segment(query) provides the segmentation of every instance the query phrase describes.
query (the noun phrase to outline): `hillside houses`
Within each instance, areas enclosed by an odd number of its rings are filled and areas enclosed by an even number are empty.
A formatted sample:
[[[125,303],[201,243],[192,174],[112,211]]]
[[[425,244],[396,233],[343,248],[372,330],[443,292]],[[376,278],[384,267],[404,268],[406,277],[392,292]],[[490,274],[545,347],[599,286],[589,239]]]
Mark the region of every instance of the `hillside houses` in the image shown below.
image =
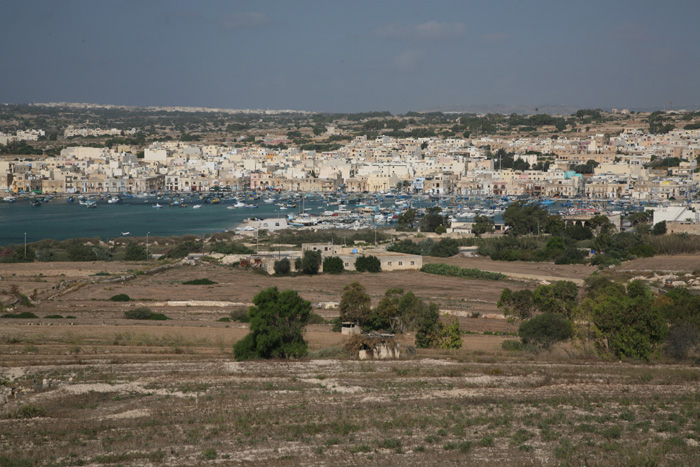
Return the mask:
[[[155,142],[143,149],[142,157],[131,147],[100,148],[75,146],[62,149],[60,156],[43,159],[7,161],[0,162],[0,190],[15,192],[39,191],[50,193],[136,193],[145,191],[200,192],[226,187],[232,190],[279,190],[313,192],[384,193],[397,190],[434,195],[580,197],[595,199],[630,199],[640,201],[686,199],[697,193],[700,180],[697,158],[700,154],[700,130],[676,130],[664,135],[650,135],[631,127],[613,136],[600,134],[583,138],[518,137],[514,138],[481,137],[476,139],[430,138],[357,137],[345,146],[330,152],[303,151],[296,148],[281,149],[253,146],[236,148],[175,141]],[[503,167],[498,159],[488,157],[498,149],[504,149],[531,166],[546,160],[549,170],[515,170]],[[571,169],[590,160],[597,165],[591,174],[578,174]],[[665,158],[678,158],[669,166],[662,164]],[[22,136],[40,135],[42,130],[33,130]]]

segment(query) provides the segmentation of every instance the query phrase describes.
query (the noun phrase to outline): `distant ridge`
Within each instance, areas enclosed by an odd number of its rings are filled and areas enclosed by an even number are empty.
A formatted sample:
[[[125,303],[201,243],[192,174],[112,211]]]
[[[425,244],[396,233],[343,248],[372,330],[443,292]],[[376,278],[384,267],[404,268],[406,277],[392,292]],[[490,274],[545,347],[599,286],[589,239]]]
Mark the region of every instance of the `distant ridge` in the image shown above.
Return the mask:
[[[80,108],[86,109],[91,108],[134,110],[177,112],[201,112],[224,113],[235,114],[239,113],[256,114],[266,114],[270,115],[281,114],[314,114],[314,112],[299,110],[252,109],[239,109],[217,108],[201,107],[179,106],[136,106],[84,103],[54,102],[48,103],[29,103],[30,106],[45,107],[57,107]]]
[[[462,105],[456,104],[454,105],[440,107],[428,110],[425,112],[464,113],[486,114],[489,113],[509,115],[514,113],[527,115],[538,113],[544,113],[552,115],[570,115],[581,109],[582,107],[566,105],[547,105],[535,106],[513,105],[496,105],[476,104]]]

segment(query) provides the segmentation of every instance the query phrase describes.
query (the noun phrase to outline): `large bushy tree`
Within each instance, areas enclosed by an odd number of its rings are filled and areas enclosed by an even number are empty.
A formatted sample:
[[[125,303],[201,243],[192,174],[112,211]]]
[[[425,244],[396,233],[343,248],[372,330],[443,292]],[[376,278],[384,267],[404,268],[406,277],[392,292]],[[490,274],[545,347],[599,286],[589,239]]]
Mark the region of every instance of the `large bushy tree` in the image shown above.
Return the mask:
[[[524,322],[520,325],[518,333],[525,344],[530,343],[540,346],[544,348],[549,348],[553,343],[566,340],[572,337],[573,333],[573,329],[572,322],[563,315],[554,313],[544,313]]]
[[[343,260],[339,257],[333,256],[329,256],[331,257],[326,257],[323,261],[323,272],[333,274],[341,274],[344,270],[344,264]]]
[[[244,360],[264,358],[297,358],[307,354],[307,344],[303,337],[303,331],[310,318],[311,308],[310,302],[301,298],[296,291],[288,290],[281,292],[275,286],[259,292],[253,299],[253,306],[249,307],[248,315],[250,323],[250,333],[234,345],[234,355],[237,360]]]
[[[305,274],[314,275],[318,273],[322,262],[322,255],[320,251],[306,250],[302,258],[301,263],[301,272]]]
[[[583,305],[590,310],[590,315],[595,326],[602,333],[603,337],[598,343],[601,350],[611,353],[619,358],[628,357],[649,361],[668,332],[668,326],[664,315],[658,308],[653,306],[654,299],[649,288],[639,281],[632,281],[624,291],[614,287],[609,287],[588,302]]]
[[[345,321],[356,322],[363,326],[368,323],[372,311],[371,306],[371,298],[367,293],[365,287],[358,282],[355,281],[344,287],[342,296],[339,304],[340,316],[340,320]]]

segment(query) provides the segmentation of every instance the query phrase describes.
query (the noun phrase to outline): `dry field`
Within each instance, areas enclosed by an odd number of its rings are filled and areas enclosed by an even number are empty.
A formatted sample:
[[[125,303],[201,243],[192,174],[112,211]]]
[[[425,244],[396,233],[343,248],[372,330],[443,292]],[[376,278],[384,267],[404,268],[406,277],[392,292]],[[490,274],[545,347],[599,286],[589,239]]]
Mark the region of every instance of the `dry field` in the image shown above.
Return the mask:
[[[689,273],[700,270],[700,255],[660,255],[647,258],[642,258],[626,262],[615,268],[617,271],[624,272],[639,273],[658,272],[671,273],[682,272]]]
[[[495,304],[502,288],[535,287],[536,281],[475,281],[412,272],[276,278],[214,265],[183,266],[123,281],[101,282],[148,266],[122,263],[51,263],[0,266],[0,290],[16,283],[24,293],[36,293],[40,303],[29,309],[41,319],[3,319],[0,323],[0,389],[18,388],[23,391],[0,408],[0,465],[184,465],[217,464],[290,465],[439,465],[447,464],[536,465],[693,465],[700,456],[700,368],[692,365],[654,365],[600,362],[579,349],[562,347],[542,354],[503,351],[500,344],[508,338],[493,331],[515,332],[516,326],[499,316]],[[475,332],[464,336],[464,348],[458,351],[419,351],[398,361],[359,362],[349,359],[342,349],[344,338],[326,325],[309,325],[306,335],[312,353],[306,361],[234,362],[231,346],[248,332],[245,324],[217,321],[235,308],[243,308],[259,290],[271,286],[297,290],[325,318],[337,316],[337,311],[322,304],[339,301],[344,286],[354,280],[365,284],[375,303],[388,287],[403,287],[457,315],[462,329]],[[503,263],[460,258],[453,264],[543,279],[550,277],[580,279],[589,274],[584,267],[543,264]],[[123,320],[123,311],[135,306],[145,306],[174,318],[167,321]],[[181,282],[206,277],[218,283],[210,286],[186,286]],[[135,301],[111,302],[109,296],[126,292]],[[404,351],[413,345],[413,335],[401,336]],[[59,281],[70,281],[75,289],[58,288]],[[61,314],[64,319],[45,319],[49,314]]]
[[[232,308],[245,308],[257,293],[270,286],[276,286],[282,290],[293,289],[313,304],[319,314],[327,319],[337,316],[337,306],[346,285],[353,281],[362,283],[376,304],[388,288],[401,288],[412,291],[425,300],[439,303],[443,311],[457,317],[465,329],[475,331],[514,331],[514,327],[505,321],[495,305],[503,288],[508,287],[514,290],[535,286],[536,282],[527,280],[509,281],[468,280],[427,274],[416,271],[311,276],[279,277],[256,274],[250,271],[205,263],[195,266],[180,266],[154,274],[141,275],[132,280],[117,280],[121,276],[135,270],[146,270],[146,266],[133,263],[49,263],[49,268],[39,263],[28,265],[1,265],[0,274],[4,279],[0,284],[0,289],[8,290],[11,285],[17,285],[25,295],[35,294],[40,302],[31,311],[41,317],[56,314],[75,317],[74,324],[123,324],[122,316],[125,310],[139,306],[147,306],[178,321],[177,326],[224,326],[215,320],[227,316]],[[187,280],[207,278],[218,284],[202,286],[183,285]],[[116,294],[128,294],[132,302],[113,302],[108,299]],[[66,280],[76,289],[60,288],[58,284]],[[470,318],[477,313],[481,318]]]
[[[226,357],[183,354],[154,356],[142,361],[105,354],[101,360],[83,360],[79,354],[58,363],[49,358],[29,362],[25,356],[10,357],[1,373],[14,384],[31,388],[34,381],[52,378],[51,387],[37,388],[10,401],[0,410],[1,465],[194,465],[209,464],[284,465],[562,465],[694,465],[700,455],[699,369],[690,367],[544,361],[461,352],[454,354],[429,354],[401,361],[366,362],[318,358],[297,362],[278,361],[237,363]]]

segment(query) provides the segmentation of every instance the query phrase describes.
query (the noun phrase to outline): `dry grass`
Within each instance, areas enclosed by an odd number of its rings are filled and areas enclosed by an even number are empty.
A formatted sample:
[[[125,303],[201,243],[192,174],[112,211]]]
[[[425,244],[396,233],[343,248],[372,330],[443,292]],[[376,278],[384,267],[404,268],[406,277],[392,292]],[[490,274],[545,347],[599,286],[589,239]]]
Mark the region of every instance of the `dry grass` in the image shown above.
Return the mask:
[[[187,361],[186,357],[180,362],[154,361],[14,368],[14,384],[24,386],[48,375],[58,381],[52,389],[33,392],[11,401],[3,410],[0,425],[5,426],[3,456],[14,461],[25,459],[33,465],[134,464],[192,465],[225,460],[257,465],[338,464],[442,465],[446,462],[500,465],[583,463],[596,465],[663,464],[693,464],[700,454],[700,398],[697,393],[700,371],[691,367],[638,366],[623,364],[558,364],[542,362],[484,363],[426,359],[361,362],[345,360],[317,360],[302,362],[257,362],[235,363],[224,360]],[[20,420],[7,418],[17,408],[28,405],[40,408],[41,417]]]

